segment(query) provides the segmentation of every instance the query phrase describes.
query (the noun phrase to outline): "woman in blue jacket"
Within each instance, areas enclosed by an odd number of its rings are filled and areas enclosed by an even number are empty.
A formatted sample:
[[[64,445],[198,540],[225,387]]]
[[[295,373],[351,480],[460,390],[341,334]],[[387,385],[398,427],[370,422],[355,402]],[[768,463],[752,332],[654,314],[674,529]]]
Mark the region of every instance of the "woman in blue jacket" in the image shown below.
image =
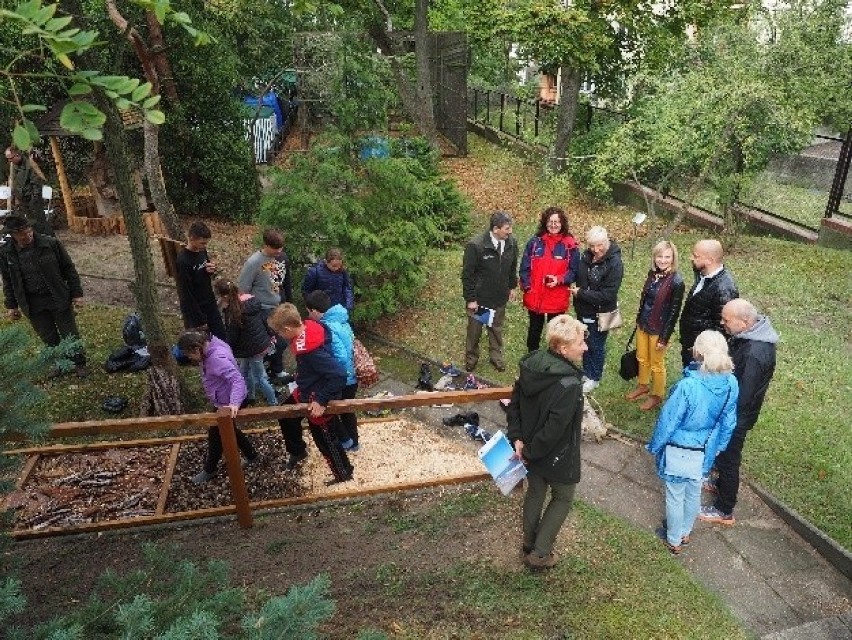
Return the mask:
[[[718,453],[726,448],[736,425],[736,412],[738,396],[738,383],[732,373],[733,367],[724,336],[720,332],[707,330],[699,334],[693,348],[694,361],[684,370],[684,376],[673,388],[659,415],[652,438],[646,448],[655,457],[657,471],[666,488],[666,522],[665,545],[674,554],[680,553],[683,544],[687,544],[700,509],[701,477],[708,474]],[[699,477],[684,477],[667,473],[666,449],[669,444],[682,451],[703,451],[703,460]]]
[[[351,314],[354,307],[354,291],[351,279],[348,272],[344,267],[342,251],[338,248],[331,248],[326,251],[325,259],[317,262],[308,269],[304,278],[302,288],[303,298],[312,292],[318,290],[325,291],[329,296],[332,306],[340,304]]]

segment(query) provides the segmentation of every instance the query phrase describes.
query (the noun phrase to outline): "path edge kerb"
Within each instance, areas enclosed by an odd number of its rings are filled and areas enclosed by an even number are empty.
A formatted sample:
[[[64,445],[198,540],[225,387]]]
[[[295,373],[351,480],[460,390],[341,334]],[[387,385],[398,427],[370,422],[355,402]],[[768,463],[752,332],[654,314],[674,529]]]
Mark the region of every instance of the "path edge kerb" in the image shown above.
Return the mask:
[[[824,532],[819,529],[791,507],[753,480],[746,479],[747,483],[762,501],[835,568],[852,581],[852,554]],[[399,344],[366,328],[359,328],[359,333],[374,341],[394,348],[411,355],[420,361],[439,366],[434,359],[404,345]],[[641,445],[647,444],[648,440],[609,425],[607,429]],[[489,385],[497,384],[483,378],[478,378]]]
[[[852,580],[852,554],[824,532],[818,528],[791,507],[753,480],[744,479],[749,486],[765,504],[783,520],[815,550],[822,556],[836,569],[848,578]],[[647,444],[648,440],[624,431],[616,427],[611,426],[607,429],[639,444]]]

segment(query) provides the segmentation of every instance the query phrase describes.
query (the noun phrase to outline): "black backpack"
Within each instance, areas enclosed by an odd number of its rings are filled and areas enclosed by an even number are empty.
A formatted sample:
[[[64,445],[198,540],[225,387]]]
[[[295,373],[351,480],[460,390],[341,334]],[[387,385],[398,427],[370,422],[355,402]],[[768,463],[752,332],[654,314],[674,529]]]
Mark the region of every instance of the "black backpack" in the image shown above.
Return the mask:
[[[147,340],[142,325],[141,318],[137,312],[126,316],[122,329],[122,334],[124,342],[127,346],[134,348],[139,348],[147,346]]]

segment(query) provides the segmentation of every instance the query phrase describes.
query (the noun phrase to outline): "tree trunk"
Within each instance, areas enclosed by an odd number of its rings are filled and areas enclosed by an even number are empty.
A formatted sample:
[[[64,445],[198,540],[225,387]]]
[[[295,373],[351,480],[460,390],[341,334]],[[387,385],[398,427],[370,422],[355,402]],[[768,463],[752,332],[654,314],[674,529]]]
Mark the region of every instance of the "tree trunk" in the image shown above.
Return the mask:
[[[557,120],[557,125],[553,156],[551,160],[551,169],[556,173],[562,173],[566,167],[568,151],[573,134],[579,102],[579,94],[582,78],[582,71],[572,67],[562,66],[561,71],[561,80]]]
[[[432,84],[430,60],[432,56],[432,41],[428,29],[428,16],[429,0],[416,0],[415,7],[415,53],[417,78],[415,91],[419,115],[418,122],[422,133],[437,149],[438,145],[438,137],[435,124],[434,109],[434,94]]]
[[[154,266],[148,236],[134,190],[122,121],[114,104],[99,92],[95,97],[97,106],[106,116],[104,127],[104,139],[107,155],[115,174],[116,187],[123,212],[134,266],[135,282],[133,289],[148,341],[152,364],[148,372],[149,387],[144,396],[141,411],[143,415],[165,415],[183,413],[180,395],[173,392],[179,388],[176,364],[171,356],[167,335],[160,319],[156,289]]]
[[[168,97],[175,103],[178,97],[171,75],[171,70],[164,52],[164,42],[159,24],[153,13],[148,12],[147,19],[150,27],[152,23],[157,27],[149,32],[155,45],[154,49],[150,47],[135,28],[130,25],[117,8],[115,0],[107,0],[106,5],[108,16],[121,33],[123,33],[134,51],[141,65],[146,79],[152,86],[152,95],[160,94],[161,86],[165,85]],[[171,238],[177,240],[183,239],[183,231],[173,207],[168,198],[162,171],[158,142],[158,127],[146,120],[144,124],[145,168],[154,205]],[[159,70],[164,70],[168,76],[162,84]]]
[[[121,215],[121,207],[115,187],[114,180],[110,172],[110,164],[104,146],[100,143],[95,143],[93,162],[87,170],[87,180],[94,199],[97,213],[99,217],[110,218]]]
[[[170,238],[183,241],[184,235],[183,229],[167,194],[161,166],[158,142],[159,127],[146,120],[144,124],[144,153],[145,159],[144,163],[153,202],[162,222],[165,226]]]

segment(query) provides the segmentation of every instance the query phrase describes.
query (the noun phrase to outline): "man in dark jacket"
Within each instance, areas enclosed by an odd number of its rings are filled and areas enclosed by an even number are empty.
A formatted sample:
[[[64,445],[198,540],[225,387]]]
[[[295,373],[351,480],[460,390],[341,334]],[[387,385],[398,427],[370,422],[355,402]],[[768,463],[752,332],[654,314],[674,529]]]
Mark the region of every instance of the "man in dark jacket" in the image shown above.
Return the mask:
[[[576,485],[580,479],[580,446],[583,409],[582,372],[575,363],[580,362],[586,349],[586,328],[582,322],[563,314],[551,320],[547,326],[547,349],[537,350],[523,357],[520,363],[520,376],[514,386],[511,402],[507,410],[508,437],[513,443],[516,457],[522,459],[528,468],[527,487],[523,507],[523,541],[522,550],[524,565],[533,570],[553,567],[556,563],[553,547],[557,535],[572,506]],[[543,511],[548,486],[551,491],[551,501]]]
[[[695,282],[686,297],[679,322],[682,362],[684,367],[689,365],[692,360],[692,347],[697,336],[704,330],[718,330],[721,319],[721,308],[729,301],[739,297],[736,284],[732,276],[723,265],[723,248],[717,240],[705,239],[696,243],[692,251],[691,258],[695,275]]]
[[[734,374],[739,384],[739,396],[737,406],[737,424],[727,448],[717,456],[715,465],[718,475],[714,488],[712,484],[706,488],[717,491],[717,497],[713,505],[702,508],[699,518],[704,521],[730,526],[735,524],[733,511],[736,504],[739,485],[739,474],[745,438],[758,419],[767,390],[776,366],[776,345],[779,337],[767,317],[759,315],[755,307],[745,299],[735,299],[725,304],[721,313],[723,326],[730,337],[729,352],[734,364]]]
[[[33,328],[45,344],[56,347],[63,338],[70,336],[79,339],[79,333],[76,323],[74,309],[83,303],[83,292],[76,268],[67,252],[57,238],[35,233],[29,221],[22,216],[9,216],[5,221],[3,232],[11,234],[13,240],[5,244],[0,255],[0,271],[3,280],[4,302],[10,318],[15,321],[23,315],[27,317]],[[78,347],[71,356],[78,377],[84,378],[88,375],[83,347]],[[56,368],[51,375],[57,375],[61,372]]]
[[[499,371],[505,371],[505,362],[503,354],[503,329],[507,302],[514,301],[516,293],[518,259],[519,253],[516,239],[512,235],[512,218],[508,213],[499,211],[491,214],[489,230],[476,236],[467,243],[464,254],[461,281],[468,319],[465,352],[465,363],[467,371],[474,371],[479,359],[479,344],[483,326],[487,326],[489,342],[489,355],[492,365]],[[488,310],[493,310],[493,317],[485,324],[476,318]]]

